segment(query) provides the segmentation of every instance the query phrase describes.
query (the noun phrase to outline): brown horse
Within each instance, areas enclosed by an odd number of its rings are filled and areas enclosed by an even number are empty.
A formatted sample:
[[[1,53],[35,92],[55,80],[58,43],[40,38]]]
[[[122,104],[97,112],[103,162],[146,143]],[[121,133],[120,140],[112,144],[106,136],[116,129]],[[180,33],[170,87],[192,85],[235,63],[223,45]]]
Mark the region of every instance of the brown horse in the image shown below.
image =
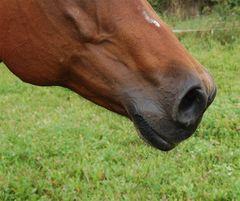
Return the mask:
[[[133,121],[141,136],[151,145],[162,150],[170,150],[180,142],[193,134],[202,118],[204,112],[214,99],[216,92],[216,88],[211,77],[202,65],[197,62],[184,48],[173,34],[171,30],[157,15],[146,0],[30,0],[1,0],[0,7],[0,58],[14,74],[24,81],[35,85],[46,86],[56,85],[68,88],[97,104],[102,106],[112,111],[128,117]]]

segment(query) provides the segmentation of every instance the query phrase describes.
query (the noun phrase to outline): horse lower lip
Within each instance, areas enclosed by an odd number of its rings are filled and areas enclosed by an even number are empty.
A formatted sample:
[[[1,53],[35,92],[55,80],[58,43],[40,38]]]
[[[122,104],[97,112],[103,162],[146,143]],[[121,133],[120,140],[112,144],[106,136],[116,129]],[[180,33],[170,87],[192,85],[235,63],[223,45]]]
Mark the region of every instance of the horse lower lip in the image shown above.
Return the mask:
[[[140,115],[134,115],[134,122],[136,126],[139,131],[140,135],[146,142],[154,147],[163,151],[168,151],[174,148],[175,146],[176,145],[172,143],[167,140],[156,132]]]
[[[146,136],[146,135],[150,135],[145,133],[147,132],[141,131],[139,131],[140,135],[143,139],[146,142],[156,148],[161,150],[162,151],[169,151],[175,147],[175,145],[172,145],[174,144],[168,142],[162,138],[158,135],[157,138],[158,138],[156,141],[156,136],[154,140],[154,141],[149,140]]]

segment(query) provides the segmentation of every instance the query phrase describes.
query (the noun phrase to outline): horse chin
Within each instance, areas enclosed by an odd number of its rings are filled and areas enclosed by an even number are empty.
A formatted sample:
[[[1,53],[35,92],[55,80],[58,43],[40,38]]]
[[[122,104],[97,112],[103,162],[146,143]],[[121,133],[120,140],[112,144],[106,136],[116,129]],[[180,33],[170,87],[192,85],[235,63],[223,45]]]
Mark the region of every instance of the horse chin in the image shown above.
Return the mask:
[[[136,127],[140,137],[147,143],[152,146],[162,151],[169,151],[173,149],[176,145],[168,140],[168,139],[153,129],[140,115],[134,115],[133,119],[135,126]]]

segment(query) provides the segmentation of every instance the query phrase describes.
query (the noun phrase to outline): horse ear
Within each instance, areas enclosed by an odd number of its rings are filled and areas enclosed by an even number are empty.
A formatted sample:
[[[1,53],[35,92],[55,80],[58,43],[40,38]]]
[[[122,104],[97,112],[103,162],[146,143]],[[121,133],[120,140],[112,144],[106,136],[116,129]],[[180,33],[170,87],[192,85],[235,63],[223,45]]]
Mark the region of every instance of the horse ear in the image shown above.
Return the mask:
[[[77,33],[78,34],[78,38],[83,42],[89,42],[97,40],[98,36],[98,34],[97,29],[98,31],[97,25],[92,17],[90,16],[80,8],[78,7],[68,7],[66,10],[65,17],[72,25]]]

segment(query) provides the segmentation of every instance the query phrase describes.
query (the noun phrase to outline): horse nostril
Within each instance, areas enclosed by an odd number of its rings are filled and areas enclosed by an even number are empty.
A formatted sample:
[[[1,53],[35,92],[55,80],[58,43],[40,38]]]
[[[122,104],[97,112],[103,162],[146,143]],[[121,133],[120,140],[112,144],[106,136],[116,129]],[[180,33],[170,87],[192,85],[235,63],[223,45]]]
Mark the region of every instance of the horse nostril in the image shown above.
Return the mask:
[[[205,93],[200,89],[202,88],[193,88],[186,93],[180,101],[179,105],[178,106],[176,117],[176,121],[182,125],[186,126],[184,127],[189,127],[195,125],[195,124],[202,115],[207,105],[207,97]]]

